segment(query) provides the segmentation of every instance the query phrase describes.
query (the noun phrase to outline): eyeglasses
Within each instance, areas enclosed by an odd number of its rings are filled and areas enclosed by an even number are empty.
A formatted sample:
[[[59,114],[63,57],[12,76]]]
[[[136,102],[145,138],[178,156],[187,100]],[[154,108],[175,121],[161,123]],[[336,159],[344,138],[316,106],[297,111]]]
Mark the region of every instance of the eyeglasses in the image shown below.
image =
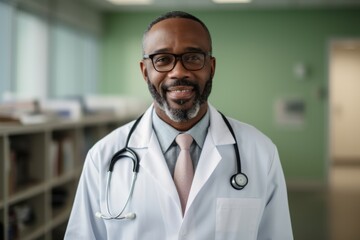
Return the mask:
[[[144,54],[143,59],[151,59],[154,69],[159,72],[168,72],[174,69],[175,66],[179,59],[180,59],[182,64],[184,68],[190,71],[195,71],[200,70],[204,67],[205,63],[205,60],[206,56],[211,56],[210,52],[206,53],[202,52],[189,52],[181,54],[161,53],[157,53],[148,55]]]

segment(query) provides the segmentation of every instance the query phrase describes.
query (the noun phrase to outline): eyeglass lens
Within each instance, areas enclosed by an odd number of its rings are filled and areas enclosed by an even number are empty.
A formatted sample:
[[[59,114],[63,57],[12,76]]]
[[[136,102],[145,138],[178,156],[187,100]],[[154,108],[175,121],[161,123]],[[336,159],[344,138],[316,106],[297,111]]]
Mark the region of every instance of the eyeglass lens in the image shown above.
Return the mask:
[[[181,61],[183,66],[188,70],[199,70],[203,68],[205,61],[205,54],[203,53],[195,52],[193,53],[185,53],[181,55],[176,55],[167,53],[163,53],[152,55],[152,59],[153,65],[156,70],[160,72],[165,72],[170,71],[174,68],[176,64],[179,57]]]

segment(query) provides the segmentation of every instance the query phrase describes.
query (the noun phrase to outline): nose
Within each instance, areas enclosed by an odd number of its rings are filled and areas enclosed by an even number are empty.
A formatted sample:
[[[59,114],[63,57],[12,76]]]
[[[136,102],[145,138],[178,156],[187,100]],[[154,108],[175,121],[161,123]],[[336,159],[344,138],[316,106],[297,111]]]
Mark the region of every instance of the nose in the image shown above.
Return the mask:
[[[181,78],[188,77],[190,73],[190,71],[186,69],[183,65],[181,58],[182,57],[177,57],[175,60],[175,65],[174,67],[168,74],[170,78]]]

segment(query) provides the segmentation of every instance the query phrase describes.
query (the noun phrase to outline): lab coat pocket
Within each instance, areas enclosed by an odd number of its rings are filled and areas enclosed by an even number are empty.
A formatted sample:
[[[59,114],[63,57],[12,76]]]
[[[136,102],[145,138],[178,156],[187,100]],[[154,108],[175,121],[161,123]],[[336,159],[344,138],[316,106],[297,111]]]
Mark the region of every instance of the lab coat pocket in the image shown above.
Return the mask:
[[[216,204],[216,239],[219,240],[243,239],[250,240],[255,240],[257,236],[257,231],[259,224],[259,220],[261,209],[261,200],[257,198],[218,198]]]

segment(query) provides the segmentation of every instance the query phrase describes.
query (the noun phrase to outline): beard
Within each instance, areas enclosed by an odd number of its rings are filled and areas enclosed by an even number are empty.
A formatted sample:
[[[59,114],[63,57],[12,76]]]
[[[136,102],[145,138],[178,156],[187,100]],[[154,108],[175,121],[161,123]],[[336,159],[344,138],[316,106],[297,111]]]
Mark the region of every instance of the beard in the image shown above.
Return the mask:
[[[161,110],[165,112],[165,113],[172,121],[177,122],[185,122],[196,117],[199,112],[201,105],[207,102],[209,96],[211,92],[212,86],[212,79],[210,76],[206,83],[204,89],[202,93],[200,91],[200,86],[197,84],[185,79],[180,79],[171,84],[167,85],[166,84],[162,85],[160,90],[161,92],[160,94],[148,78],[147,82],[149,91],[155,101],[158,105]],[[191,101],[193,101],[192,107],[188,109],[176,109],[171,107],[166,98],[166,93],[168,88],[174,86],[192,86],[195,93],[195,99]],[[186,102],[183,100],[179,100],[175,102],[180,105],[182,105]]]

